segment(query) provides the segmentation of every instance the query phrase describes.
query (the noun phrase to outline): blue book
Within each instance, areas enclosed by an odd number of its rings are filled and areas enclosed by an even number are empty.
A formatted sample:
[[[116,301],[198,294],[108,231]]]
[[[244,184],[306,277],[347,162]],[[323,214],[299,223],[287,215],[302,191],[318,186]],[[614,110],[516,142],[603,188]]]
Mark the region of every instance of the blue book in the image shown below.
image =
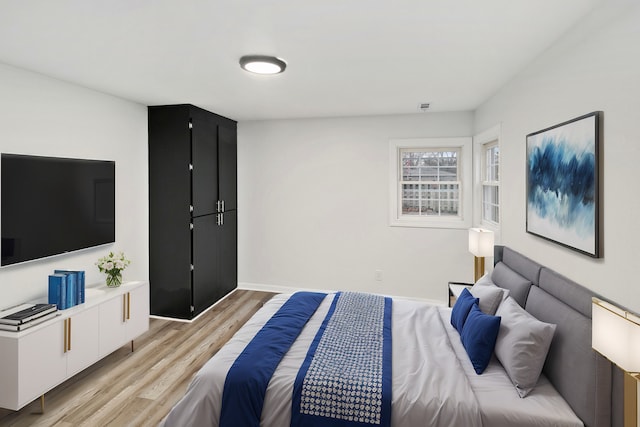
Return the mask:
[[[67,278],[67,308],[72,307],[76,304],[76,274],[70,271],[66,270],[54,270],[54,274],[64,274]]]
[[[67,287],[67,275],[63,274],[54,274],[49,276],[48,293],[48,303],[52,304],[56,304],[61,311],[68,308],[66,295]]]
[[[75,300],[76,304],[74,305],[85,303],[85,271],[64,270],[60,270],[56,269],[53,273],[64,274],[71,274],[75,276]]]
[[[85,302],[85,271],[77,271],[78,281],[78,303],[81,304]]]
[[[67,281],[67,299],[68,307],[72,307],[76,305],[76,273],[66,273]]]

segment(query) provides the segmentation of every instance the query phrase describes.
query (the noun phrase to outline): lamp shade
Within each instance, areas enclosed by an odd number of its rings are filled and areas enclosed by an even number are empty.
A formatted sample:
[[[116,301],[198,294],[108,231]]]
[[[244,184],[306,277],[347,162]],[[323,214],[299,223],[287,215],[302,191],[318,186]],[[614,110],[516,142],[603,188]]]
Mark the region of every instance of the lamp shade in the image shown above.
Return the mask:
[[[592,348],[625,371],[632,373],[640,372],[640,318],[607,302],[593,298],[592,303]]]
[[[470,252],[477,257],[488,257],[493,256],[494,234],[492,231],[479,228],[470,228],[468,236],[468,247]]]

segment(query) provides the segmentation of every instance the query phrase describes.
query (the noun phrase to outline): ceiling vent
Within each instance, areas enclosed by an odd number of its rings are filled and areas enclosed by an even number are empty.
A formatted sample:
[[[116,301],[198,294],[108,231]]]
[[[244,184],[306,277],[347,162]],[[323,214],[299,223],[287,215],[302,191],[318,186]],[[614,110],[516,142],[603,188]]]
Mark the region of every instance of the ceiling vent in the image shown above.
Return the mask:
[[[423,112],[427,111],[430,107],[430,103],[420,103],[418,106],[418,110]]]

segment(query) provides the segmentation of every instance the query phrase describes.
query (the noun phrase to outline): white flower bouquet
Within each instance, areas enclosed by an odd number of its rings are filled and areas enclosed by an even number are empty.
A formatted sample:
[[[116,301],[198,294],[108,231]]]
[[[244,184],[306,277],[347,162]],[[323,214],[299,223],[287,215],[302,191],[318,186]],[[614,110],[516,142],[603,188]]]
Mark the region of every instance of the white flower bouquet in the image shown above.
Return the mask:
[[[122,271],[130,264],[130,260],[127,260],[123,252],[116,253],[110,252],[109,254],[99,259],[96,264],[100,272],[107,274],[106,283],[108,287],[118,287],[122,282]]]

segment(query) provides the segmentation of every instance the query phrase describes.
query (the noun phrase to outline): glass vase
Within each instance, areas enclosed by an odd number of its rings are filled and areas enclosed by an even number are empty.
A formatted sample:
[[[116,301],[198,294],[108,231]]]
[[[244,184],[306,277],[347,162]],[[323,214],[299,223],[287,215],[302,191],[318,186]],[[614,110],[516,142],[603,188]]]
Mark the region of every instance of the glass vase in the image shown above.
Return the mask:
[[[112,274],[107,274],[106,279],[106,283],[107,287],[119,287],[122,283],[122,275],[119,271],[118,273]]]

